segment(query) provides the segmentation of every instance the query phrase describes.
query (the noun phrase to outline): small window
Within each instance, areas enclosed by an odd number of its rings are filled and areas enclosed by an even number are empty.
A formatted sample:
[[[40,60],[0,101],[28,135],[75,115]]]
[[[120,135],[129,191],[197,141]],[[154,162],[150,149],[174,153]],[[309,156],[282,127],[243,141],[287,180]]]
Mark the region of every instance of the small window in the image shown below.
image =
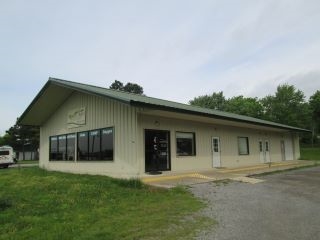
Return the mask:
[[[78,133],[78,142],[77,146],[78,158],[77,160],[88,160],[88,132],[80,132],[82,133]]]
[[[177,156],[192,156],[196,155],[195,137],[195,133],[177,132],[176,133],[176,152]]]
[[[217,138],[213,138],[213,152],[216,152],[214,153],[219,152],[219,139]]]
[[[259,151],[262,152],[263,152],[263,145],[262,141],[259,141]]]
[[[0,156],[4,156],[9,155],[9,151],[0,151]]]
[[[249,146],[248,137],[238,137],[238,143],[239,155],[249,155]]]

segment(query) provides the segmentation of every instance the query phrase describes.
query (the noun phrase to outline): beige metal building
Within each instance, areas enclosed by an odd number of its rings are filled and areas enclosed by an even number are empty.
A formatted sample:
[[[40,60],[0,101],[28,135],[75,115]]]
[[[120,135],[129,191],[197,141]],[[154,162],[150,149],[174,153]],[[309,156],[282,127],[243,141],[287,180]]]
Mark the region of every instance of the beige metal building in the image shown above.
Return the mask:
[[[171,171],[206,170],[221,167],[229,167],[248,166],[262,163],[295,160],[300,157],[299,139],[298,133],[307,130],[249,117],[162,100],[58,79],[50,78],[46,84],[20,118],[20,124],[40,126],[40,167],[51,170],[79,173],[100,174],[119,177],[128,177],[139,176],[151,171]]]

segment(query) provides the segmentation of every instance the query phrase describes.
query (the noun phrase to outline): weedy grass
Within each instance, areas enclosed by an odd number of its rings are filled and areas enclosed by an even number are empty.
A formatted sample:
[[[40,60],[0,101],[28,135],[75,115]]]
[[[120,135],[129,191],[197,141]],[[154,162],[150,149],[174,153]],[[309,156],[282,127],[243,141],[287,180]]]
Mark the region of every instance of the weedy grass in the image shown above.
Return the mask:
[[[300,159],[305,160],[316,160],[320,161],[320,147],[315,147],[313,148],[310,147],[306,148],[301,148],[301,155]]]
[[[136,179],[124,180],[111,178],[104,176],[81,175],[46,171],[35,167],[16,169],[0,169],[0,239],[44,239],[48,240],[53,239],[151,239],[185,239],[192,238],[196,232],[211,225],[214,221],[198,214],[199,210],[205,207],[205,204],[196,198],[184,188],[180,187],[167,190],[148,186]]]
[[[249,175],[249,177],[256,177],[270,175],[282,173],[288,172],[301,169],[305,169],[319,166],[320,164],[316,162],[316,163],[312,164],[314,165],[301,166],[288,169],[278,170],[274,171],[266,172],[255,174]]]

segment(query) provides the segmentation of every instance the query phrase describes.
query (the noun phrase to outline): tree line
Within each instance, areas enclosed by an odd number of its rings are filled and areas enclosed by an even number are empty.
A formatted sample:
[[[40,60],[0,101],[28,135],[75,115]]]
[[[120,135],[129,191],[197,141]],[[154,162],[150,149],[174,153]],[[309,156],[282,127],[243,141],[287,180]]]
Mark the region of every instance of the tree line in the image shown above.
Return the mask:
[[[275,93],[262,98],[253,97],[235,96],[227,99],[222,92],[214,92],[210,95],[205,95],[196,97],[188,103],[192,105],[238,114],[249,116],[288,125],[311,130],[313,134],[304,134],[301,140],[305,143],[313,143],[320,140],[316,137],[319,135],[320,125],[320,92],[318,89],[307,101],[304,93],[300,90],[296,89],[293,85],[284,84],[278,86]]]

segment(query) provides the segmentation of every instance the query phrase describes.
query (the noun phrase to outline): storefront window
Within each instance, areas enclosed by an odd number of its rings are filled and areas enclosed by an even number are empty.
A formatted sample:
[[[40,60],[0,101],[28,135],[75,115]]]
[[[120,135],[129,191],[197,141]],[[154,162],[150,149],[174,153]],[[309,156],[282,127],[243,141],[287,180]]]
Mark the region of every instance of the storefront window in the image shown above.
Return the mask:
[[[50,154],[49,159],[52,160],[57,160],[58,148],[58,140],[57,136],[53,136],[55,137],[50,137],[50,152],[49,150]]]
[[[72,161],[76,160],[75,159],[75,148],[76,134],[68,134],[67,137],[67,160]]]
[[[76,160],[88,160],[88,132],[80,132],[82,133],[78,133],[78,146],[77,144],[78,159]]]
[[[101,148],[100,137],[100,130],[94,130],[89,132],[89,160],[101,160],[100,152]]]
[[[113,151],[114,147],[113,138],[113,128],[107,128],[101,130],[101,159],[104,160],[113,160]]]

